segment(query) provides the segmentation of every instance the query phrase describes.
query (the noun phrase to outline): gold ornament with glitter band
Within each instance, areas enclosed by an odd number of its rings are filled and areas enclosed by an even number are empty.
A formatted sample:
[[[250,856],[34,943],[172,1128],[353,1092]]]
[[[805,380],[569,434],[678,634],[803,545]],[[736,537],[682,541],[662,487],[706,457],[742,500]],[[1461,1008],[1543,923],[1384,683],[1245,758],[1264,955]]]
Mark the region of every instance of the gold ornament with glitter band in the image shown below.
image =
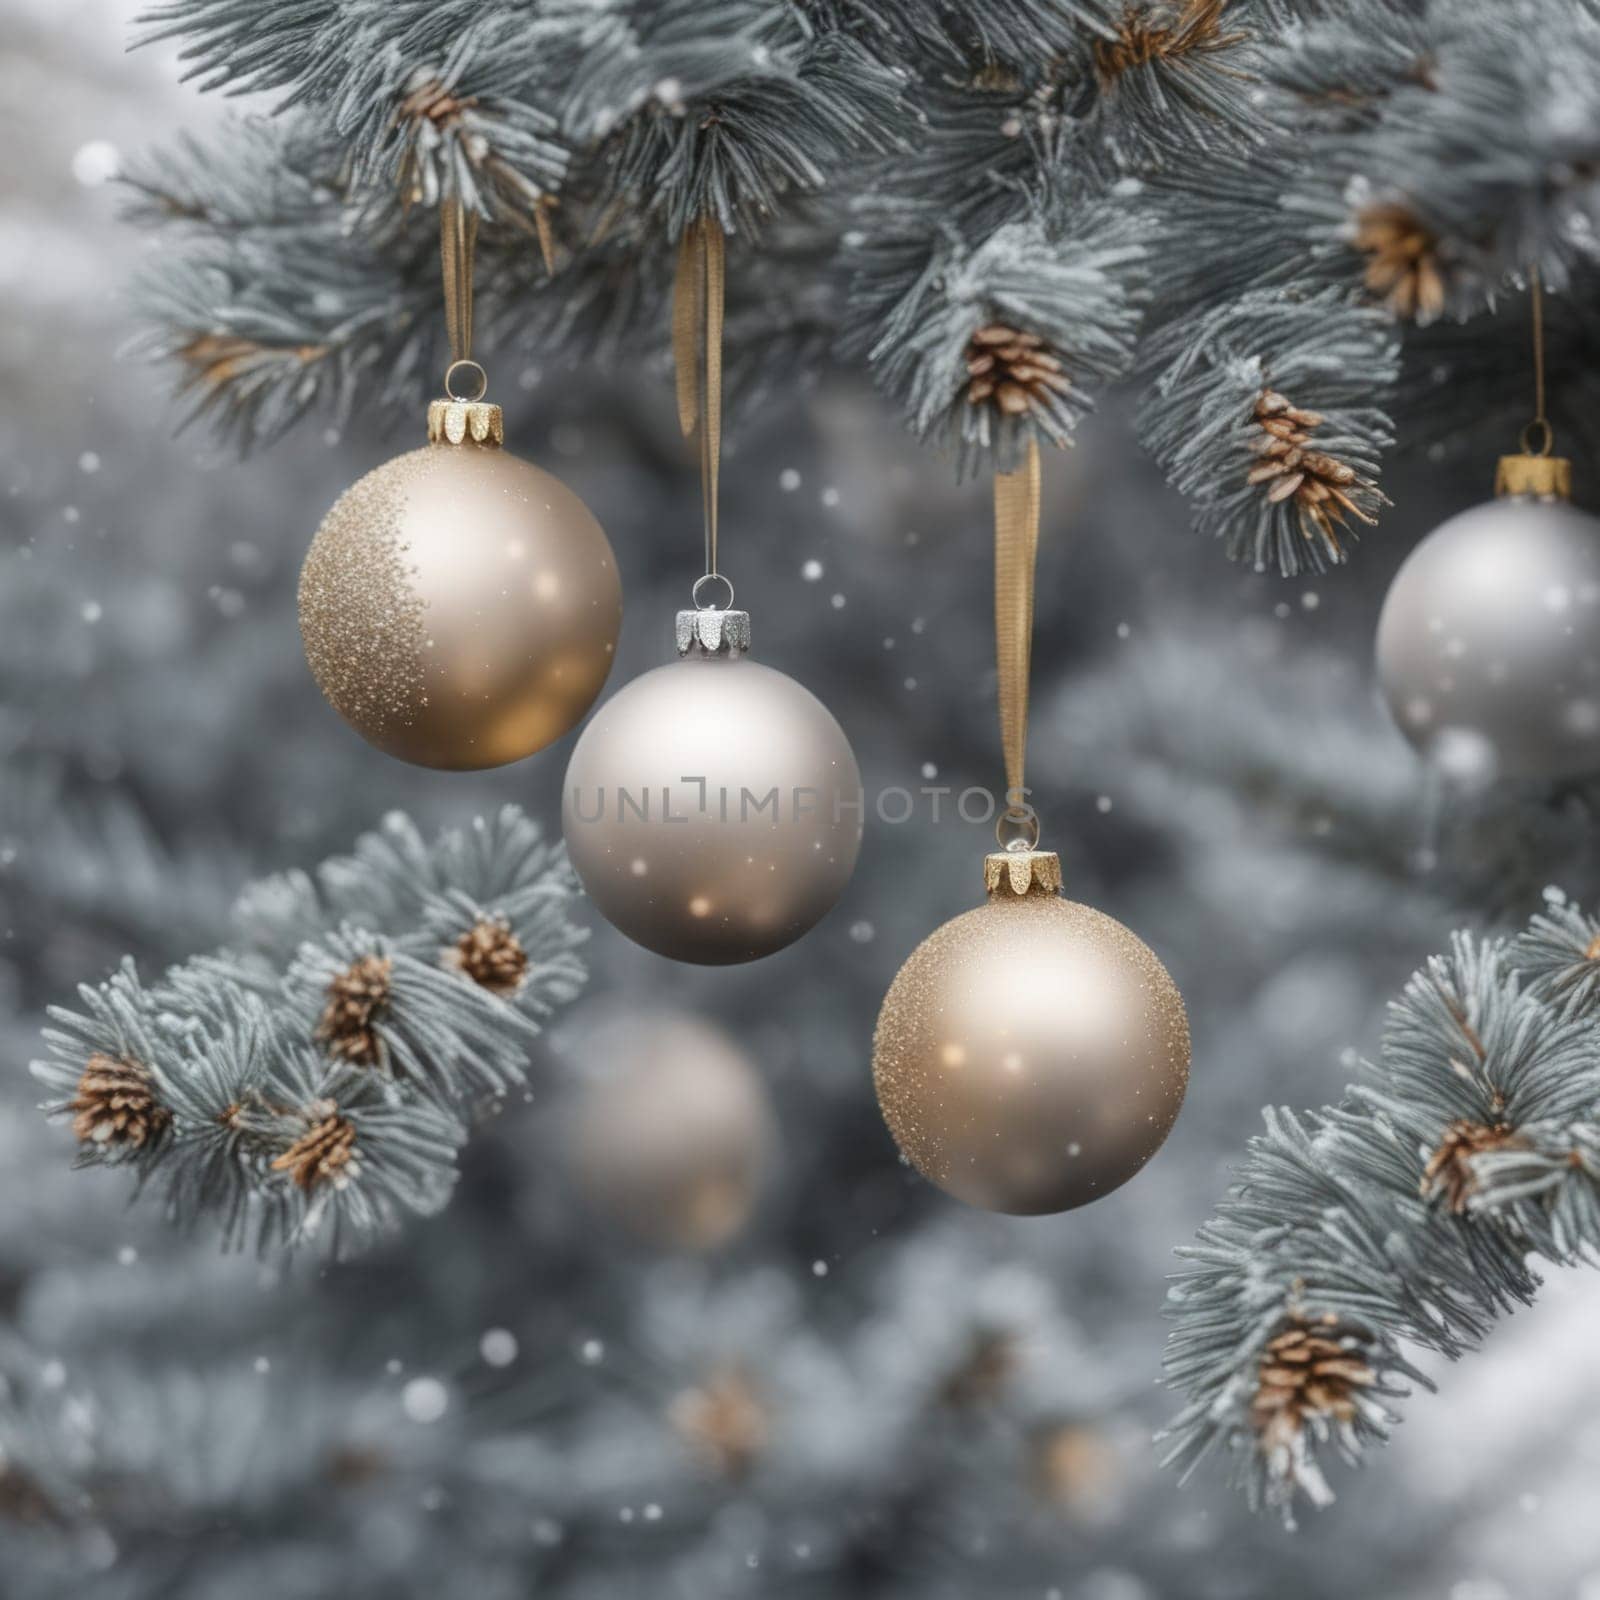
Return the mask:
[[[453,360],[445,379],[446,395],[428,406],[426,446],[393,459],[365,476],[335,503],[316,534],[301,573],[298,614],[308,663],[328,702],[363,738],[392,756],[421,766],[457,770],[491,768],[530,756],[571,730],[592,705],[610,671],[621,621],[621,593],[615,558],[604,532],[584,503],[559,479],[504,450],[501,407],[485,402],[487,378],[471,351],[471,267],[475,222],[449,201],[440,209],[447,317]]]
[[[1384,601],[1376,634],[1378,681],[1398,729],[1444,777],[1476,787],[1501,777],[1553,782],[1600,770],[1600,521],[1571,505],[1571,463],[1553,453],[1554,437],[1545,409],[1542,295],[1536,270],[1530,276],[1533,318],[1536,416],[1524,431],[1521,452],[1499,459],[1495,499],[1452,517],[1422,540],[1401,566]]]
[[[921,1174],[953,1196],[979,1208],[1021,1216],[1062,1212],[1104,1197],[1136,1174],[1163,1144],[1181,1108],[1189,1078],[1190,1034],[1181,994],[1155,953],[1126,927],[1094,908],[1064,899],[1059,856],[1039,849],[1037,816],[1025,803],[1024,762],[1040,485],[1037,445],[1031,442],[1022,469],[996,480],[996,612],[1001,721],[1009,800],[997,829],[1003,848],[984,858],[985,903],[941,926],[915,950],[893,981],[880,1012],[873,1047],[874,1084],[882,1114],[901,1152]]]
[[[720,447],[724,240],[716,222],[701,219],[687,230],[680,253],[674,323],[680,421],[687,436],[698,441],[703,492],[705,571],[690,590],[694,608],[677,613],[678,660],[646,673],[611,696],[588,723],[572,755],[563,792],[563,829],[571,863],[597,911],[632,941],[675,960],[711,965],[750,962],[778,951],[805,934],[835,904],[851,877],[861,842],[863,805],[858,765],[842,728],[820,701],[792,677],[752,659],[750,615],[733,607],[733,584],[718,568],[717,478]]]

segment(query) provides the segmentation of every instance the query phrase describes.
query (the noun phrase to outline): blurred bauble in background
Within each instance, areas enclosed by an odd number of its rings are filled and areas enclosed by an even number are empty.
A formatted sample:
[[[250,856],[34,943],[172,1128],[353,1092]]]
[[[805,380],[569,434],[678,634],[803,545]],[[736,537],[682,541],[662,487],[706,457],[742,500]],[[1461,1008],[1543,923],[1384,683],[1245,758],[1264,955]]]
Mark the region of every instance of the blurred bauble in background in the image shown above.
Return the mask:
[[[337,500],[317,532],[303,567],[298,599],[307,660],[328,702],[365,739],[392,756],[426,767],[460,770],[496,767],[535,753],[571,729],[591,706],[610,671],[621,621],[620,582],[610,543],[588,507],[557,478],[501,449],[500,408],[492,405],[436,401],[429,410],[429,443],[370,472]]]
[[[846,736],[827,708],[792,677],[748,659],[749,616],[740,611],[704,610],[679,613],[679,661],[643,674],[605,702],[584,730],[569,765],[563,795],[564,832],[573,867],[600,914],[636,944],[676,960],[715,966],[765,957],[803,936],[835,903],[851,878],[862,836],[863,800],[858,766]]]
[[[881,1008],[874,1043],[874,1079],[882,1113],[900,1149],[921,1174],[955,1197],[983,1209],[1019,1215],[1054,1214],[1101,1198],[1135,1175],[1165,1141],[1185,1097],[1190,1056],[1189,1028],[1181,994],[1156,955],[1124,926],[1097,910],[1061,898],[1059,858],[1048,852],[1019,851],[990,855],[987,863],[988,901],[940,927],[916,949],[897,975]]]
[[[1600,521],[1566,503],[1568,464],[1552,457],[1518,456],[1501,461],[1501,497],[1449,519],[1424,539],[1401,566],[1384,602],[1377,633],[1377,670],[1383,693],[1401,733],[1447,775],[1473,784],[1501,777],[1553,780],[1600,770]]]
[[[711,1250],[730,1240],[748,1221],[773,1158],[775,1126],[766,1090],[750,1059],[726,1031],[700,1018],[668,1012],[639,1012],[601,1020],[580,1035],[574,1056],[582,1081],[571,1113],[570,1164],[577,1189],[596,1210],[643,1243],[675,1249]]]

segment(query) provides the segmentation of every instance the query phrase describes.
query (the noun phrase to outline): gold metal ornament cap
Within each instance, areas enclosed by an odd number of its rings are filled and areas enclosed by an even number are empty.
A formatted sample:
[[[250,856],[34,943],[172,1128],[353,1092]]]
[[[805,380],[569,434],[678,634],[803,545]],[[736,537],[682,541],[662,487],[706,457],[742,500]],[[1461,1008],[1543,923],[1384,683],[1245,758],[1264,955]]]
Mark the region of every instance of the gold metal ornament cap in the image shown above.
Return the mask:
[[[1546,500],[1566,501],[1571,499],[1572,469],[1570,459],[1549,455],[1520,453],[1500,457],[1497,468],[1495,492],[1499,497],[1530,497]]]
[[[992,852],[985,856],[984,869],[985,886],[992,899],[1060,894],[1063,886],[1060,858],[1057,852],[1025,849]]]
[[[502,446],[504,437],[502,408],[497,404],[449,398],[430,401],[427,417],[428,438],[431,443],[457,445],[469,443],[494,447]]]

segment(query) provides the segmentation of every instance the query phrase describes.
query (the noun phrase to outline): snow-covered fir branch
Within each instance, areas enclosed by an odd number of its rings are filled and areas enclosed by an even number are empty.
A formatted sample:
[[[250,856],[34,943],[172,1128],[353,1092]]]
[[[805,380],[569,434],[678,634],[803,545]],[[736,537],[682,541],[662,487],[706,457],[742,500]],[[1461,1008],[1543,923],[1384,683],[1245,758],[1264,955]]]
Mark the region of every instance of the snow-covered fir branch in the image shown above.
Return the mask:
[[[1159,370],[1140,415],[1143,438],[1174,484],[1191,499],[1197,530],[1224,540],[1231,556],[1290,575],[1321,571],[1344,560],[1359,527],[1373,525],[1386,499],[1376,483],[1382,451],[1393,441],[1388,418],[1372,398],[1382,395],[1397,371],[1397,348],[1381,316],[1326,293],[1299,301],[1264,292],[1248,294],[1195,321],[1169,325],[1149,346]]]
[[[1307,0],[1032,0],[1020,6],[771,0],[443,5],[171,0],[150,10],[141,36],[177,40],[202,87],[278,94],[277,137],[245,123],[207,152],[177,148],[134,169],[135,214],[176,237],[140,291],[150,328],[142,348],[176,366],[191,404],[244,442],[271,438],[314,407],[342,416],[358,398],[414,396],[441,365],[436,209],[447,198],[481,213],[481,347],[538,348],[542,360],[659,356],[673,243],[699,215],[743,236],[732,274],[761,283],[744,301],[738,340],[803,377],[839,362],[868,366],[916,433],[952,444],[962,469],[1011,467],[1029,435],[1061,446],[1104,386],[1126,375],[1144,321],[1147,440],[1206,532],[1237,559],[1292,574],[1338,564],[1387,504],[1378,485],[1396,414],[1445,409],[1419,441],[1464,433],[1485,456],[1512,443],[1510,396],[1529,389],[1520,297],[1535,264],[1554,294],[1582,304],[1600,280],[1600,19],[1591,0],[1365,0],[1335,9]],[[1589,339],[1551,363],[1555,418],[1584,429],[1593,404]]]
[[[568,917],[574,888],[564,858],[518,810],[510,808],[427,842],[400,813],[310,875],[294,871],[254,884],[235,910],[238,947],[180,965],[147,987],[130,960],[102,984],[82,986],[78,1009],[52,1008],[46,1056],[32,1070],[53,1096],[45,1109],[71,1126],[81,1164],[123,1166],[159,1193],[171,1219],[180,1224],[216,1223],[226,1244],[289,1248],[315,1241],[338,1253],[358,1248],[408,1214],[430,1215],[446,1205],[471,1122],[526,1079],[529,1049],[547,1017],[579,993],[587,975],[577,949],[588,935]]]
[[[1399,416],[1419,419],[1407,444],[1432,444],[1452,428],[1486,461],[1516,445],[1507,410],[1523,422],[1532,412],[1532,359],[1523,300],[1532,268],[1563,298],[1593,301],[1597,278],[1596,92],[1600,23],[1593,5],[1534,0],[1499,6],[1479,0],[1366,0],[1354,6],[1289,5],[1259,52],[1259,95],[1270,130],[1255,143],[1220,150],[1200,141],[1168,162],[1153,183],[1162,224],[1151,276],[1166,288],[1150,320],[1153,379],[1144,414],[1148,441],[1174,482],[1190,499],[1199,531],[1222,537],[1234,557],[1291,575],[1347,560],[1350,530],[1379,518],[1378,467]],[[1552,387],[1558,427],[1585,428],[1586,381],[1569,372]],[[1299,398],[1272,374],[1285,361],[1285,340],[1308,384],[1327,383],[1337,399]],[[1230,382],[1182,382],[1198,360],[1206,377],[1221,339]],[[1262,441],[1253,426],[1265,408],[1277,414],[1276,441]],[[1285,430],[1281,401],[1320,419]],[[1451,389],[1450,422],[1427,416]],[[1400,362],[1414,376],[1399,390]]]
[[[178,231],[178,266],[146,281],[147,353],[175,361],[195,406],[248,440],[271,437],[314,406],[345,413],[359,394],[397,395],[439,364],[433,209],[446,198],[479,210],[483,346],[503,327],[554,354],[654,354],[665,340],[661,296],[674,240],[702,214],[746,238],[734,260],[730,331],[816,371],[841,335],[865,352],[918,431],[956,441],[967,464],[1011,464],[1028,433],[1064,444],[1098,388],[1128,370],[1143,296],[1143,215],[1106,194],[1121,172],[1212,124],[1231,144],[1257,119],[1247,90],[1256,6],[1235,0],[1122,8],[1091,0],[1032,0],[1024,6],[774,3],[770,0],[517,7],[315,5],[290,9],[176,0],[149,13],[146,37],[178,40],[203,87],[279,91],[281,139],[240,126],[217,151],[175,151],[134,171],[137,217]],[[789,307],[832,283],[832,304],[796,323]],[[525,238],[531,226],[560,271],[545,285]],[[740,276],[777,282],[741,306]]]
[[[1538,1287],[1530,1256],[1555,1264],[1595,1261],[1600,1242],[1600,922],[1549,890],[1546,908],[1518,938],[1488,940],[1462,934],[1414,975],[1390,1010],[1380,1057],[1339,1104],[1308,1115],[1273,1109],[1217,1215],[1202,1227],[1169,1296],[1168,1377],[1188,1401],[1165,1434],[1171,1460],[1188,1472],[1215,1453],[1227,1453],[1252,1503],[1278,1505],[1289,1518],[1300,1495],[1321,1506],[1333,1498],[1324,1469],[1332,1459],[1354,1464],[1387,1436],[1410,1385],[1432,1386],[1405,1351],[1419,1349],[1454,1358],[1477,1347],[1498,1315],[1532,1299]]]

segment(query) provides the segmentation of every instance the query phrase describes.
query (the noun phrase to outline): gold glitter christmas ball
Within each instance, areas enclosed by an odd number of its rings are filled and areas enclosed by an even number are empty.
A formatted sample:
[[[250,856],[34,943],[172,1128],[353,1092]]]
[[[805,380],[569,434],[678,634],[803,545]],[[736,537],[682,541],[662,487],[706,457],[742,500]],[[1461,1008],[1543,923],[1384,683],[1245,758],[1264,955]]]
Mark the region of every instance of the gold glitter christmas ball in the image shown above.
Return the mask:
[[[776,1144],[770,1103],[760,1076],[739,1044],[724,1030],[695,1017],[668,1012],[641,1012],[610,1017],[581,1035],[575,1054],[585,1080],[575,1105],[566,1143],[577,1187],[595,1209],[640,1241],[660,1247],[704,1251],[723,1245],[743,1227],[754,1208]]]
[[[1053,854],[1026,852],[989,857],[989,901],[943,925],[918,947],[895,978],[882,1007],[874,1041],[874,1078],[879,1104],[896,1143],[919,1172],[957,1199],[988,1210],[1019,1215],[1057,1213],[1101,1198],[1134,1176],[1162,1145],[1179,1112],[1187,1085],[1191,1039],[1182,997],[1161,962],[1143,942],[1110,916],[1059,896],[1059,863]]]
[[[560,480],[500,448],[499,407],[437,402],[430,414],[431,442],[368,473],[336,502],[318,530],[302,570],[298,600],[302,637],[311,670],[332,707],[366,739],[389,755],[423,766],[460,770],[496,767],[535,753],[571,729],[592,705],[610,670],[621,620],[620,586],[612,548],[590,510]]]

